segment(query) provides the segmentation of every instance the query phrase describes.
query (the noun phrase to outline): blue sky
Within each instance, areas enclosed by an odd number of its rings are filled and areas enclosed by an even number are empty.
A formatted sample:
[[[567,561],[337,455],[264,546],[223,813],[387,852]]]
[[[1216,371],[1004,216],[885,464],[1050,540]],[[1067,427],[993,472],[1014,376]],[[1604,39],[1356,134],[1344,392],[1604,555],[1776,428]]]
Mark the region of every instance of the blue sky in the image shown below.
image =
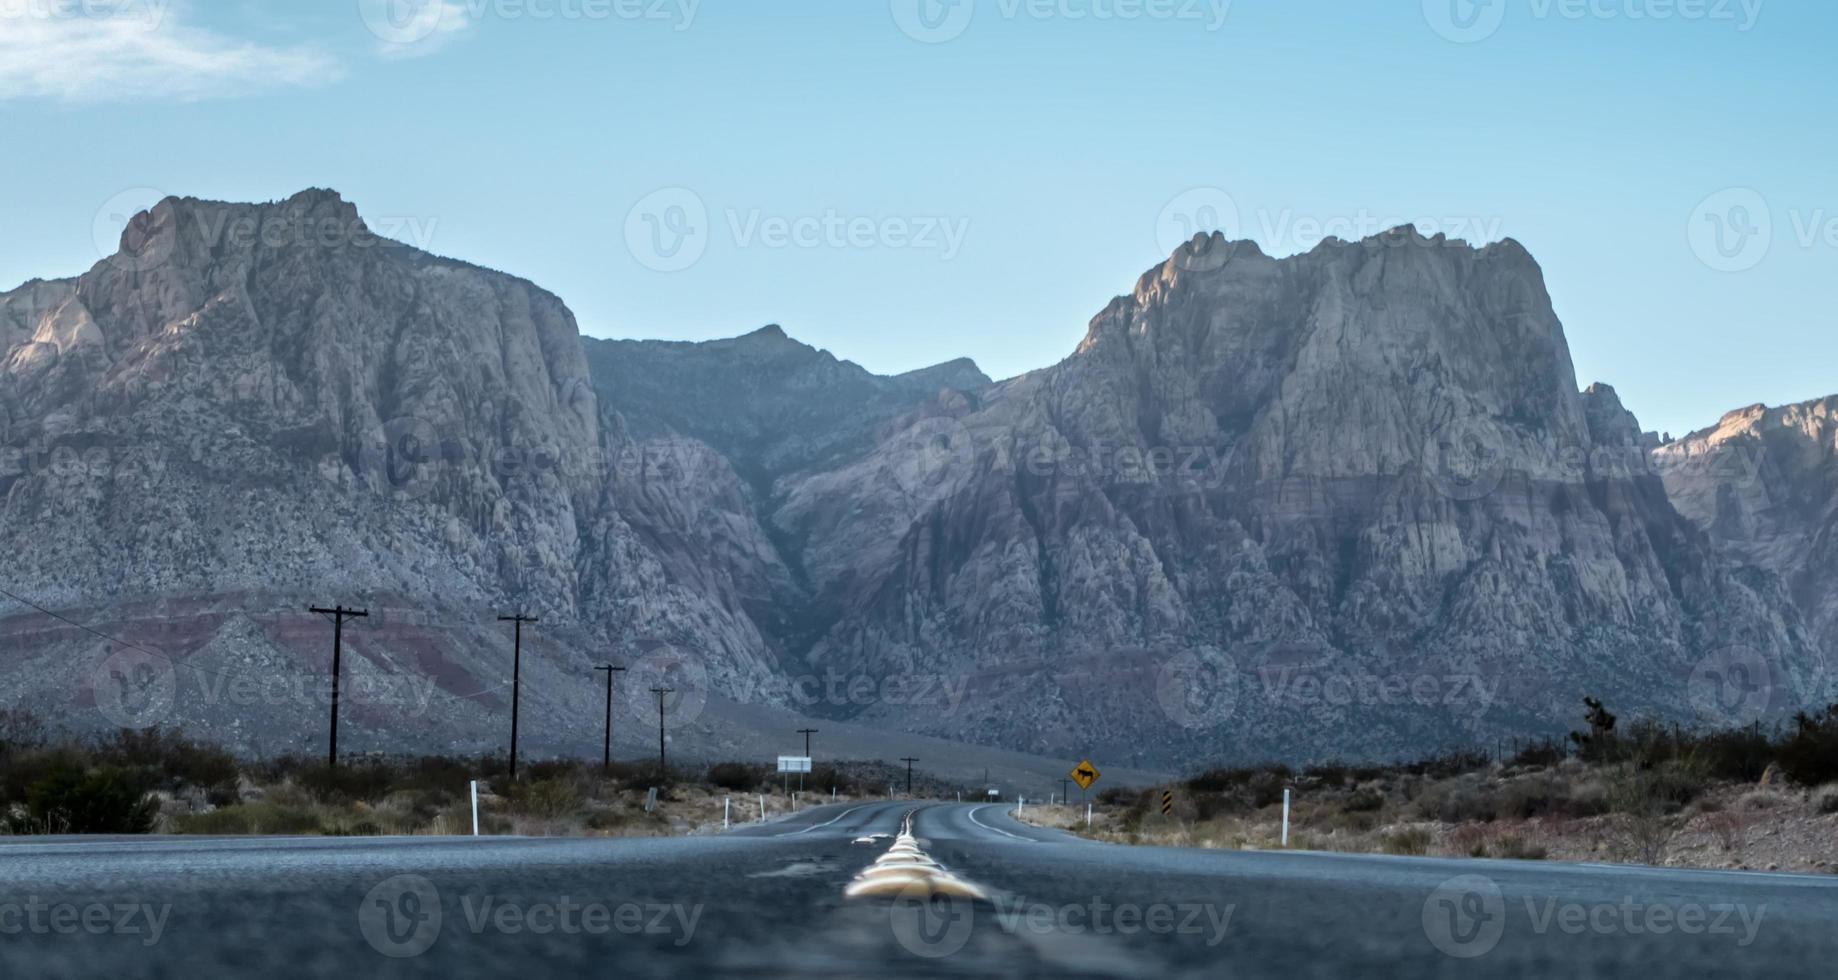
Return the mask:
[[[1838,392],[1838,139],[1833,124],[1838,9],[1808,0],[962,0],[301,0],[269,3],[166,0],[0,0],[0,120],[12,151],[0,157],[6,234],[0,241],[0,286],[87,269],[124,205],[162,192],[231,199],[273,200],[308,186],[333,186],[397,238],[530,278],[563,296],[589,335],[706,339],[780,322],[792,335],[884,373],[967,355],[998,377],[1053,363],[1072,351],[1091,316],[1163,256],[1184,219],[1208,217],[1282,255],[1407,219],[1477,239],[1517,237],[1542,261],[1583,382],[1610,381],[1648,426],[1681,433],[1745,403],[1793,401]]]

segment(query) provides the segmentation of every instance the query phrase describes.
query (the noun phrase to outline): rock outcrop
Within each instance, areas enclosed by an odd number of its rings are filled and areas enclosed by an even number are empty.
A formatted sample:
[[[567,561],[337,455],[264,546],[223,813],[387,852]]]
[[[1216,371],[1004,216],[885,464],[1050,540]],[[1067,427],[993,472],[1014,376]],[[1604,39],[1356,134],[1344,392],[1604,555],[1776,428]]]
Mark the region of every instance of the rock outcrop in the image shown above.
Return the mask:
[[[1838,676],[1838,396],[1775,408],[1757,405],[1727,413],[1718,424],[1653,450],[1653,461],[1678,509],[1700,526],[1735,559],[1773,572],[1784,580],[1818,640],[1821,665],[1827,677]]]
[[[4,586],[170,656],[181,673],[323,677],[325,629],[300,611],[307,602],[367,601],[379,619],[354,635],[353,675],[429,681],[412,736],[390,705],[354,714],[358,740],[481,749],[499,742],[507,701],[506,611],[542,615],[523,667],[527,744],[570,750],[592,708],[591,667],[610,656],[665,672],[700,699],[731,699],[1031,751],[1163,765],[1202,758],[1388,756],[1566,729],[1585,693],[1608,697],[1623,714],[1716,717],[1729,649],[1764,659],[1780,685],[1740,706],[1760,717],[1792,709],[1824,676],[1799,610],[1829,578],[1795,579],[1785,558],[1820,554],[1766,530],[1783,510],[1811,512],[1811,496],[1722,503],[1734,490],[1671,486],[1695,517],[1707,495],[1732,524],[1707,534],[1677,512],[1647,459],[1655,443],[1606,385],[1580,391],[1537,264],[1513,241],[1480,248],[1407,230],[1276,260],[1249,244],[1199,237],[1098,314],[1078,351],[1056,366],[996,384],[965,360],[886,378],[789,339],[776,327],[712,344],[582,340],[562,301],[527,282],[376,238],[338,195],[315,190],[269,206],[169,200],[132,221],[118,254],[74,280],[29,283],[0,300],[0,547],[12,556]],[[43,615],[0,620],[12,657],[6,689],[68,718],[114,716],[143,663]],[[161,715],[265,751],[312,727],[297,696],[264,713],[224,699],[178,697]]]

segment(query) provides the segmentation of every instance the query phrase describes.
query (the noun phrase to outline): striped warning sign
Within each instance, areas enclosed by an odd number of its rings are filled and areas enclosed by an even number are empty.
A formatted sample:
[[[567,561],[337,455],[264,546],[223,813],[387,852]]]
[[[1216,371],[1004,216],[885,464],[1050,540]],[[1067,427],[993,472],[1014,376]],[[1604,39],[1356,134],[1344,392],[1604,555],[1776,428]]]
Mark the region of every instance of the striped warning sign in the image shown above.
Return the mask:
[[[1172,791],[1164,791],[1162,795],[1161,811],[1164,816],[1171,815],[1174,803],[1174,796]]]

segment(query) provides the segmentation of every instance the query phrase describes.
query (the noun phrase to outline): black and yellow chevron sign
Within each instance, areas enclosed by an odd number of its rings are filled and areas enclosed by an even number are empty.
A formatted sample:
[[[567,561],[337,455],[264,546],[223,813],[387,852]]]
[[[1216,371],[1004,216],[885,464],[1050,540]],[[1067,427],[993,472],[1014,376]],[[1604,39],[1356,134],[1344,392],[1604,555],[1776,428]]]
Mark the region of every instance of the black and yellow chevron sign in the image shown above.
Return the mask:
[[[1171,815],[1174,803],[1174,796],[1172,791],[1164,791],[1162,795],[1161,811],[1163,815]]]

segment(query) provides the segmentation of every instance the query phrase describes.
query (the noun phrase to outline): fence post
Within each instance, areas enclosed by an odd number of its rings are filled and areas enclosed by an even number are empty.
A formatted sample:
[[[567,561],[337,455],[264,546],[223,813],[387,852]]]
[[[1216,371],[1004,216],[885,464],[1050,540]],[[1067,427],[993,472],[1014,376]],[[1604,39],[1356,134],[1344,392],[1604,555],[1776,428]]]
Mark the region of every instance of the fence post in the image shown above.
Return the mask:
[[[478,793],[478,780],[472,780],[470,786],[471,794],[472,826],[473,836],[480,836]]]
[[[1291,790],[1286,788],[1284,792],[1281,845],[1285,848],[1288,846],[1289,841],[1291,797]]]

